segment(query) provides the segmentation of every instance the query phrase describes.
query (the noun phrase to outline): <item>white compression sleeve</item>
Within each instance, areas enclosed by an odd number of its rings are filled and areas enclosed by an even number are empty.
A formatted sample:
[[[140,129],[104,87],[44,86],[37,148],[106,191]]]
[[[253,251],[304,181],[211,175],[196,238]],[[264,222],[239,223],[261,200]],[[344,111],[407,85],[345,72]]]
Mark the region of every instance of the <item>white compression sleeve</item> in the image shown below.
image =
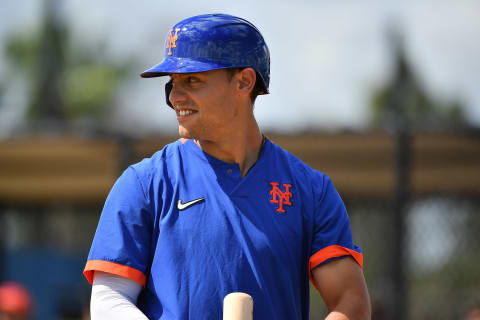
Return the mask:
[[[139,294],[142,288],[140,284],[132,280],[120,276],[96,271],[94,275],[90,307],[91,316],[91,320],[129,319],[134,320],[149,320],[135,305]]]

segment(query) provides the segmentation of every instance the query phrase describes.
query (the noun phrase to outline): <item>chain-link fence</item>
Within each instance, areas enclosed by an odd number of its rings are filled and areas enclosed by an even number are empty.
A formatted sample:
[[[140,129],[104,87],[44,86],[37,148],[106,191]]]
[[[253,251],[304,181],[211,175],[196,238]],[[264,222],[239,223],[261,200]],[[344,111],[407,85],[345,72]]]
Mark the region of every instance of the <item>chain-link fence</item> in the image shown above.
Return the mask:
[[[315,167],[329,174],[342,195],[350,215],[354,239],[364,252],[365,263],[364,270],[373,304],[373,320],[398,319],[398,307],[402,308],[401,319],[465,319],[466,311],[480,301],[480,186],[480,182],[479,139],[475,136],[466,142],[461,138],[453,141],[448,152],[440,151],[429,142],[415,142],[417,154],[413,157],[409,172],[411,184],[401,211],[403,227],[398,224],[398,199],[395,195],[395,167],[394,147],[384,135],[367,138],[361,135],[337,136],[272,137],[273,139]],[[5,185],[0,181],[2,244],[1,275],[3,279],[15,280],[25,284],[30,290],[35,302],[35,319],[80,319],[88,313],[88,299],[89,287],[81,274],[102,206],[103,193],[90,202],[79,194],[80,203],[75,203],[74,193],[66,192],[68,200],[56,199],[46,186],[42,191],[48,201],[33,197],[22,202],[18,196],[8,198]],[[118,165],[118,174],[126,164],[135,162],[160,148],[167,138],[149,140],[122,142],[119,147],[120,152],[114,152]],[[6,160],[0,161],[0,177],[15,176],[20,179],[22,163]],[[312,289],[311,320],[325,317],[326,311],[319,294]],[[55,174],[53,172],[38,172],[29,168],[29,177]],[[420,150],[430,150],[430,155],[421,154]],[[445,145],[447,138],[441,137],[441,145]],[[64,167],[59,169],[63,173],[70,170]],[[74,180],[78,182],[81,176],[74,176]],[[402,231],[402,236],[398,238],[398,230]],[[74,165],[76,171],[82,167]]]
[[[392,228],[399,227],[392,223],[391,206],[359,201],[350,202],[352,219],[352,224],[357,242],[361,243],[365,253],[365,273],[369,285],[375,312],[374,319],[391,319],[392,303],[392,276],[393,264],[399,263],[405,265],[405,319],[461,319],[470,305],[480,298],[480,269],[478,265],[480,258],[479,244],[480,220],[480,207],[477,199],[442,196],[430,196],[412,199],[409,203],[405,221],[406,235],[402,244],[405,248],[405,260],[395,259],[395,252],[391,252],[393,245]]]

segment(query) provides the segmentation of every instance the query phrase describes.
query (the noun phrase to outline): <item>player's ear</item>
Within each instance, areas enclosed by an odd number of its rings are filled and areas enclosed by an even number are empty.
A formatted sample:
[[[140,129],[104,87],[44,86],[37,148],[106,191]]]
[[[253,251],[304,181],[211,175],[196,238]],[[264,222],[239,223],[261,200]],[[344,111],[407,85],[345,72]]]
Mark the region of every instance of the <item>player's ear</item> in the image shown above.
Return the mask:
[[[237,80],[237,88],[239,92],[239,93],[248,95],[249,96],[255,85],[256,79],[256,73],[254,69],[252,68],[244,68],[239,71],[235,76]]]

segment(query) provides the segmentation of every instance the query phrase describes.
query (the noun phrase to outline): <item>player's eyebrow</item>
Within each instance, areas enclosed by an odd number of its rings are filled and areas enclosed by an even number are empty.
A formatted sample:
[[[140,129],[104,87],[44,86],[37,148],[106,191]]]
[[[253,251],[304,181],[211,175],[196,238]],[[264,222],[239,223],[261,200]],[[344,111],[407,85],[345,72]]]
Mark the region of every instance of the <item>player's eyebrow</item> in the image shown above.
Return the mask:
[[[167,75],[171,78],[169,79],[178,78],[183,78],[191,76],[198,76],[201,74],[197,72],[191,73],[174,73]]]

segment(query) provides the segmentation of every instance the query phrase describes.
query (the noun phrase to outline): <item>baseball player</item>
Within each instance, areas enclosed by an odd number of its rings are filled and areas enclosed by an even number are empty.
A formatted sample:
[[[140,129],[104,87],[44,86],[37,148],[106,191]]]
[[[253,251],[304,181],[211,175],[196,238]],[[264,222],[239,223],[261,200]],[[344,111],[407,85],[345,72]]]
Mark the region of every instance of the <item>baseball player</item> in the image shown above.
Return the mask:
[[[329,178],[311,168],[264,136],[261,132],[253,115],[253,105],[257,95],[268,94],[270,61],[268,48],[258,29],[246,20],[225,14],[207,14],[188,18],[174,25],[167,35],[164,61],[141,74],[145,77],[169,76],[170,80],[165,87],[167,103],[177,115],[180,139],[166,146],[151,157],[129,167],[115,183],[105,203],[84,272],[87,279],[92,284],[91,313],[93,319],[222,319],[222,299],[229,293],[238,291],[250,294],[254,302],[254,319],[309,319],[309,279],[321,294],[329,310],[328,319],[370,319],[369,297],[362,271],[362,251],[353,244],[348,216],[343,203]]]

